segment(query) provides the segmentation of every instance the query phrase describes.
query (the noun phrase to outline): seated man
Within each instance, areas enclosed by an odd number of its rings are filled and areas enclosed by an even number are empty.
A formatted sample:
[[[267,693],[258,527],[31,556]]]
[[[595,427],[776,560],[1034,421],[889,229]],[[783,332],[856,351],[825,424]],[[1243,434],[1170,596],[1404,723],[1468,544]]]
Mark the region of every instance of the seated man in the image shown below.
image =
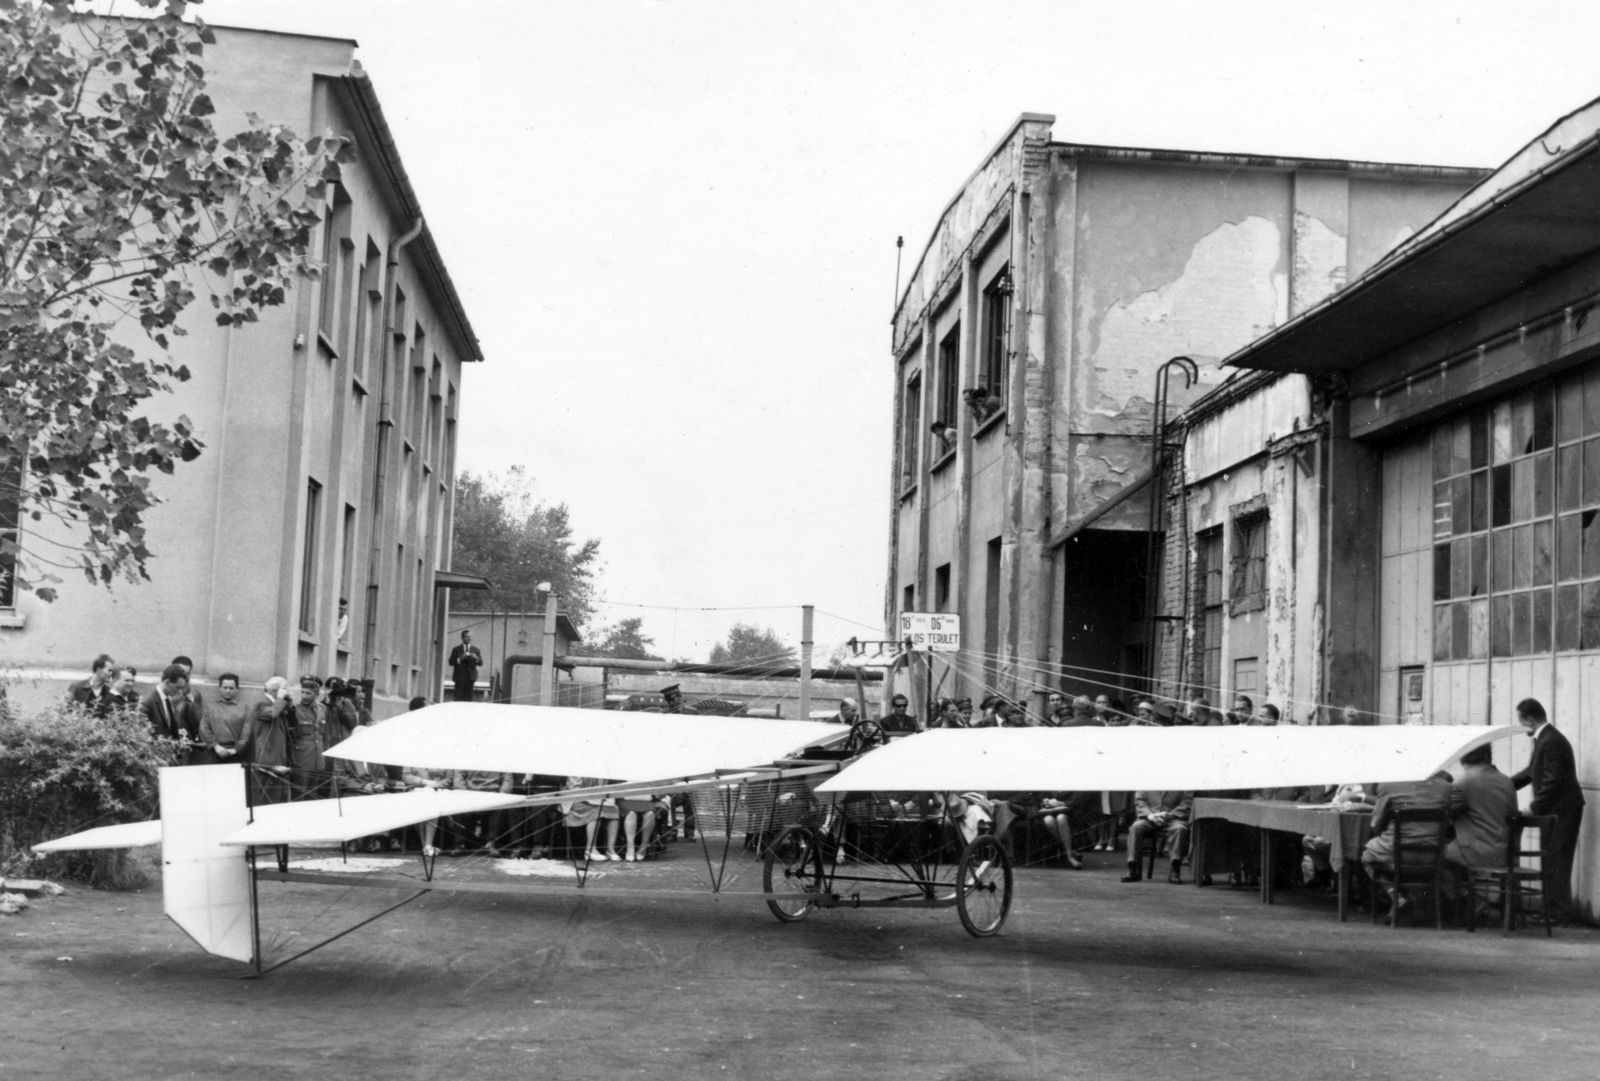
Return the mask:
[[[1394,831],[1391,827],[1397,811],[1427,809],[1448,810],[1450,806],[1450,773],[1440,770],[1424,782],[1405,784],[1384,784],[1375,806],[1371,826],[1374,835],[1367,843],[1361,855],[1362,866],[1370,876],[1375,868],[1393,869],[1395,865]],[[1408,849],[1415,845],[1432,844],[1439,833],[1432,824],[1419,824],[1411,828],[1402,838]]]
[[[1515,783],[1493,765],[1491,746],[1485,745],[1465,754],[1461,760],[1463,771],[1460,779],[1451,786],[1449,801],[1455,832],[1455,838],[1447,843],[1443,857],[1446,864],[1458,869],[1495,868],[1505,866],[1508,847],[1507,818],[1518,810]]]
[[[901,693],[895,693],[891,699],[891,712],[882,718],[878,723],[884,734],[890,737],[913,734],[921,729],[916,718],[908,713],[908,697]]]
[[[1134,796],[1136,818],[1128,833],[1128,873],[1122,877],[1121,882],[1136,882],[1141,880],[1140,857],[1144,841],[1152,832],[1167,839],[1166,852],[1170,859],[1169,883],[1181,883],[1181,863],[1187,852],[1187,838],[1194,793],[1185,791],[1139,791]]]

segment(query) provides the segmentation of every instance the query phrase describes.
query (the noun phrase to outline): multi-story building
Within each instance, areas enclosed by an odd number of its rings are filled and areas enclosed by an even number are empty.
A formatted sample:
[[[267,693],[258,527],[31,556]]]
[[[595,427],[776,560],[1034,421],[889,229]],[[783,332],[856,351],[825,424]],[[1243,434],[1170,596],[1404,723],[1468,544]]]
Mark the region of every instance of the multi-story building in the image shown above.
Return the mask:
[[[1198,362],[1199,385],[1170,384],[1174,414],[1220,380],[1218,361],[1334,292],[1432,219],[1484,174],[1471,169],[1077,145],[1052,140],[1053,117],[1024,113],[947,205],[914,267],[894,315],[892,351],[897,376],[886,618],[904,610],[961,614],[964,650],[932,674],[936,686],[973,693],[991,686],[1013,694],[1058,681],[1082,689],[1149,675],[1145,574],[1150,518],[1148,491],[1156,370],[1180,354]]]
[[[148,517],[149,581],[106,589],[69,578],[52,604],[28,594],[0,596],[0,660],[19,677],[12,700],[54,693],[104,651],[152,676],[177,653],[192,656],[201,680],[230,670],[255,683],[277,674],[371,678],[380,716],[438,686],[446,600],[435,588],[448,584],[456,439],[464,364],[483,359],[478,343],[428,227],[371,83],[356,60],[353,41],[217,27],[205,59],[218,132],[242,130],[249,112],[307,134],[328,130],[353,136],[357,152],[327,201],[318,243],[326,271],[319,281],[300,282],[287,302],[242,329],[217,327],[203,313],[186,321],[189,335],[174,339],[173,357],[193,374],[160,408],[188,415],[206,448],[200,458],[153,482],[162,503]]]

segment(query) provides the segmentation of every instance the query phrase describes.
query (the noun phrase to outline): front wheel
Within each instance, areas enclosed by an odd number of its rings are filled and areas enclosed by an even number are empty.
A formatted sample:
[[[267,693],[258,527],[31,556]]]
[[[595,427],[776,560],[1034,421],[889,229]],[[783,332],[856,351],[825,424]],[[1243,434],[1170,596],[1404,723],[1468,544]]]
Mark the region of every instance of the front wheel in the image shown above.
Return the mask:
[[[768,898],[767,905],[780,922],[796,922],[804,918],[814,906],[812,896],[822,891],[822,867],[814,835],[808,827],[796,825],[782,831],[767,850],[763,871],[764,893],[785,896]]]
[[[1013,878],[1011,864],[999,843],[991,834],[978,837],[965,848],[958,864],[956,879],[957,910],[964,928],[975,937],[989,937],[997,934],[1005,922],[1012,898]]]

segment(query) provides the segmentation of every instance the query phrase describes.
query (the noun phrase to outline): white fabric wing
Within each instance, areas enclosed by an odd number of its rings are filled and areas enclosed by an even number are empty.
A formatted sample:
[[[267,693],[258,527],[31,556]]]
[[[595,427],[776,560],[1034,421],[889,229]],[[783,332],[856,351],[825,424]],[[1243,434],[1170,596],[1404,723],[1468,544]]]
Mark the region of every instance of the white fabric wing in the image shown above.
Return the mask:
[[[417,789],[412,791],[258,806],[254,808],[254,821],[228,833],[220,842],[226,846],[334,844],[445,816],[487,811],[520,803],[520,796],[463,790]]]
[[[1346,783],[1408,782],[1424,779],[1478,745],[1522,731],[1518,726],[1236,727],[1031,728],[932,730],[875,750],[819,786],[819,791],[1136,791],[1260,789]]]
[[[569,708],[469,703],[445,703],[401,715],[358,730],[326,753],[333,757],[388,765],[585,777],[619,781],[671,780],[772,763],[806,746],[840,738],[848,732],[846,727],[805,721],[671,715]]]
[[[157,819],[148,821],[99,827],[43,842],[33,846],[33,851],[42,853],[84,850],[132,848],[162,843],[162,822]]]

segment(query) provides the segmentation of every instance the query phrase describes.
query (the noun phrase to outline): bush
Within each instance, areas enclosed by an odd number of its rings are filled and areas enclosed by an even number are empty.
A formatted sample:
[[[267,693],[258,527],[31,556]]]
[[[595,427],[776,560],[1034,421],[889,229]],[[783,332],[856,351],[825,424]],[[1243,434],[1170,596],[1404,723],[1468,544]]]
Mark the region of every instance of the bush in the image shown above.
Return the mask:
[[[119,711],[102,719],[73,704],[61,703],[28,715],[0,709],[0,873],[74,878],[100,887],[132,889],[148,884],[148,878],[129,860],[126,849],[32,856],[32,844],[93,827],[149,819],[157,810],[158,770],[174,761],[174,743],[154,736],[138,710]]]

